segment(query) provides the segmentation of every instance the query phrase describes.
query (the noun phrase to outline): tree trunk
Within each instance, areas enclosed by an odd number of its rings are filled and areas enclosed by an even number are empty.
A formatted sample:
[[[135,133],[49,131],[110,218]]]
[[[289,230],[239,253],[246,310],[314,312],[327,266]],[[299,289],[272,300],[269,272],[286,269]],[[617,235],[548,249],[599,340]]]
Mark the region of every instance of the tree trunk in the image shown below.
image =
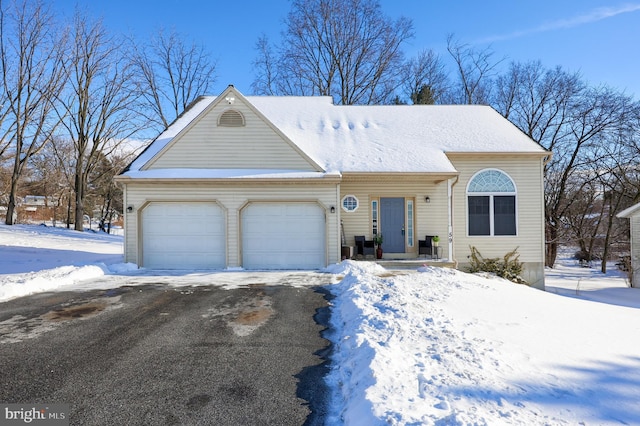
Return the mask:
[[[546,230],[546,241],[545,266],[553,268],[557,257],[558,245],[557,239],[558,235],[558,231],[555,225],[547,223]]]
[[[609,236],[608,233],[605,237],[603,253],[601,263],[601,272],[606,275],[607,269],[607,259],[609,255]]]
[[[607,219],[602,263],[601,268],[602,273],[607,273],[607,265],[606,263],[609,256],[610,248],[610,242],[612,238],[616,238],[612,234],[614,228],[614,224],[615,216],[613,212],[619,211],[620,206],[624,197],[621,193],[612,193],[612,197],[616,197],[614,202],[614,199],[610,199],[608,209],[609,213]],[[630,278],[631,286],[634,286],[631,280]],[[629,270],[631,262],[630,261],[628,266]],[[631,272],[630,277],[634,276]]]
[[[71,217],[71,198],[70,194],[68,194],[67,199],[67,205],[66,224],[66,228],[69,229],[70,229]]]
[[[14,216],[16,203],[15,201],[15,197],[12,192],[9,196],[9,201],[7,207],[7,211],[6,215],[5,220],[6,225],[13,225],[14,223]]]
[[[113,210],[110,210],[108,214],[107,228],[106,230],[107,234],[110,234],[112,226],[113,214]]]
[[[106,206],[104,207],[104,211],[103,211],[100,223],[100,229],[104,232],[109,233],[111,221],[110,207],[111,203],[111,191],[108,192]],[[107,227],[107,223],[108,223],[109,229],[108,231]]]
[[[609,243],[613,226],[613,222],[614,218],[613,210],[611,208],[611,202],[609,205],[609,214],[607,220],[607,226],[605,235],[603,251],[601,265],[601,272],[606,275],[607,269],[607,260],[609,256]]]
[[[83,203],[84,201],[84,186],[83,182],[82,173],[77,172],[75,176],[75,222],[74,229],[78,231],[83,231],[84,207]]]
[[[16,212],[17,202],[16,197],[18,190],[18,185],[19,173],[14,169],[12,176],[9,197],[9,201],[7,207],[7,211],[5,221],[6,225],[12,225],[15,223],[14,216],[16,216]],[[16,163],[16,169],[18,166]]]

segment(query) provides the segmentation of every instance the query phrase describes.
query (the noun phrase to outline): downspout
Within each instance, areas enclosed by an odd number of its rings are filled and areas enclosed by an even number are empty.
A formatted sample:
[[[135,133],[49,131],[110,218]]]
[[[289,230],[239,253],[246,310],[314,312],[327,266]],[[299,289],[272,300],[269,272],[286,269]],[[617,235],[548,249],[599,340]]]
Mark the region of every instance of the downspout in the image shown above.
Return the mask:
[[[340,263],[342,260],[342,227],[340,199],[340,195],[341,187],[340,183],[336,183],[336,197],[335,201],[336,211],[336,220],[334,221],[334,225],[336,228],[334,235],[335,240],[333,240],[337,242],[337,259],[333,259]]]
[[[126,231],[131,228],[129,228],[130,216],[133,213],[128,211],[128,194],[127,187],[126,183],[116,182],[121,185],[123,197],[122,211],[123,223],[123,231],[124,235],[123,240],[123,258],[124,262],[129,262],[130,255],[127,249],[128,245],[128,241],[130,238],[129,232]]]
[[[451,178],[447,180],[448,184],[448,247],[449,255],[454,264],[454,268],[457,269],[458,267],[458,261],[454,257],[454,250],[453,237],[453,188],[458,182],[460,176],[456,176],[455,179],[451,179]]]
[[[542,242],[541,247],[543,271],[542,275],[543,285],[543,291],[546,287],[546,284],[544,274],[544,270],[546,267],[546,252],[547,248],[546,235],[546,224],[547,226],[546,217],[545,190],[545,170],[547,165],[552,159],[553,154],[549,151],[549,155],[543,158],[542,164],[541,179],[540,183],[541,187],[541,203],[543,207],[541,212],[542,230],[542,236],[541,240]]]

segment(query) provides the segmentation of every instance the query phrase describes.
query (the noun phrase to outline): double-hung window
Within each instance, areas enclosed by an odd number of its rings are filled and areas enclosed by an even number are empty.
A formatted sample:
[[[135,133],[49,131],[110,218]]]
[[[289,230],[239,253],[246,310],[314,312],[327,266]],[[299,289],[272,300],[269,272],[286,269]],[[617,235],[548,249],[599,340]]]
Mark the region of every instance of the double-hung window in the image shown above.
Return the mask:
[[[467,188],[468,228],[468,236],[508,236],[517,234],[516,207],[516,188],[512,179],[504,172],[494,169],[485,169],[475,174],[470,181]]]

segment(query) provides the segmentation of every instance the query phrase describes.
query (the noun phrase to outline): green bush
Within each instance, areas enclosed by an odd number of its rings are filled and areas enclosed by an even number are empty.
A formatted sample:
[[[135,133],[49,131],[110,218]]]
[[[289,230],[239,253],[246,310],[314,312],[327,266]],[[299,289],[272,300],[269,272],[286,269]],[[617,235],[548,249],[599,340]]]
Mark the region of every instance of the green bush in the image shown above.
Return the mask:
[[[470,264],[469,273],[484,272],[493,273],[498,276],[519,284],[528,284],[521,276],[523,269],[523,264],[519,260],[519,255],[517,252],[518,247],[512,251],[505,254],[503,258],[489,258],[485,259],[475,247],[470,246],[471,253],[470,257]]]

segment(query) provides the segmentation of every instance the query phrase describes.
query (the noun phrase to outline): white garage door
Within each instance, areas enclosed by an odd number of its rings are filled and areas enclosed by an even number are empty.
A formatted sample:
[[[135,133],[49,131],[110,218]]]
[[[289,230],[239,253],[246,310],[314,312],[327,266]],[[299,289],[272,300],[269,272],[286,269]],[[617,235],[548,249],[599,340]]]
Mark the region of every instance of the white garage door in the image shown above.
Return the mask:
[[[142,216],[142,238],[143,266],[152,269],[218,269],[226,266],[225,223],[223,211],[216,203],[152,202],[143,209]]]
[[[325,210],[316,203],[253,203],[242,211],[242,238],[243,268],[248,269],[318,269],[326,266],[325,257]]]

